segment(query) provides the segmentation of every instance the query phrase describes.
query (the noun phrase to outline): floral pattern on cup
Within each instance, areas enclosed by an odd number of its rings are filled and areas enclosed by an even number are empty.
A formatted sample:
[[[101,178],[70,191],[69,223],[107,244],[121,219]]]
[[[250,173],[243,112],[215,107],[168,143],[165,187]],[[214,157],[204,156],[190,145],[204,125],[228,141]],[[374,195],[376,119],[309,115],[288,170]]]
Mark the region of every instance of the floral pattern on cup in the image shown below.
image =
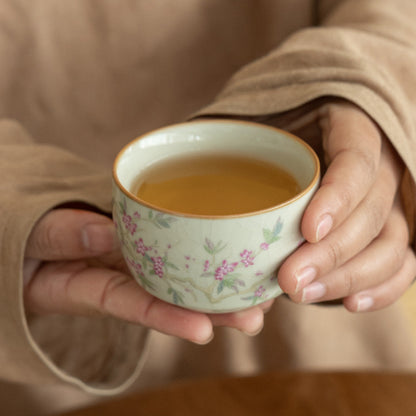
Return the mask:
[[[217,241],[208,237],[203,238],[201,250],[205,253],[205,257],[198,261],[185,253],[181,256],[174,252],[176,243],[172,241],[145,241],[143,231],[145,227],[155,227],[167,231],[174,226],[180,227],[181,217],[175,217],[141,206],[140,211],[129,212],[126,197],[114,203],[113,216],[115,225],[117,229],[126,261],[132,274],[141,285],[156,296],[165,299],[169,298],[171,302],[178,305],[187,306],[189,302],[194,303],[201,294],[212,305],[217,304],[231,297],[239,296],[240,300],[245,302],[247,307],[260,303],[269,298],[266,283],[275,278],[275,272],[266,274],[257,265],[258,261],[271,245],[279,241],[284,224],[280,216],[271,227],[259,230],[262,236],[261,243],[254,247],[245,247],[232,257],[226,256],[224,252],[229,243],[222,240]],[[251,277],[247,280],[247,270]],[[179,263],[178,258],[184,259]]]

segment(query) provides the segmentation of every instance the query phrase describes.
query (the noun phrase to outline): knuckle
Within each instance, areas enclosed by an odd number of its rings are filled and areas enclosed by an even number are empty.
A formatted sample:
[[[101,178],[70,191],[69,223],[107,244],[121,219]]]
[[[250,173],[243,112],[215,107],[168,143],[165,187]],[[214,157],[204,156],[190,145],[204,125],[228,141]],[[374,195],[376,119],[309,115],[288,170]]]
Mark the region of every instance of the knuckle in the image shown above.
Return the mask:
[[[396,271],[400,269],[403,265],[405,261],[406,253],[407,249],[399,245],[396,245],[391,248],[390,252],[390,260],[395,270]]]
[[[358,284],[357,283],[361,281],[362,281],[357,271],[348,269],[348,270],[344,271],[343,278],[343,290],[344,296],[347,296],[356,293],[360,288]]]
[[[99,296],[98,306],[98,310],[102,312],[111,314],[115,312],[112,309],[112,302],[115,292],[128,283],[130,279],[121,273],[116,273],[110,276],[102,288],[101,292]]]
[[[361,166],[362,171],[368,176],[371,177],[377,172],[379,165],[378,159],[375,159],[373,155],[369,153],[359,149],[356,149],[352,150],[355,154]]]
[[[352,210],[354,203],[354,195],[355,193],[351,185],[349,186],[345,185],[342,190],[342,191],[337,193],[338,204],[341,208],[347,212],[349,212]]]
[[[368,230],[373,238],[378,236],[384,225],[387,218],[387,212],[386,207],[390,207],[384,197],[380,196],[367,203],[367,206],[365,210]]]
[[[404,215],[400,215],[397,220],[394,224],[394,230],[397,237],[401,243],[403,247],[407,247],[409,245],[410,235],[410,229],[409,224],[407,220]]]
[[[39,253],[53,253],[58,256],[64,254],[61,246],[59,243],[59,234],[55,228],[52,223],[45,222],[37,239],[35,239],[35,246]]]
[[[341,264],[342,260],[343,246],[341,242],[337,241],[329,241],[326,248],[327,257],[332,268],[336,268]]]

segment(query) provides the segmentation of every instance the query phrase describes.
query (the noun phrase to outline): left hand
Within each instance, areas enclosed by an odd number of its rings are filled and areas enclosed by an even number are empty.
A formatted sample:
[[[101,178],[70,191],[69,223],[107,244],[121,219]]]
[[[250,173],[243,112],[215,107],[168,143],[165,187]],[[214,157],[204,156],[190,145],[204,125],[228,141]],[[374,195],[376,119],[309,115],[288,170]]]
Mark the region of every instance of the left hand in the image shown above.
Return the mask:
[[[214,326],[225,326],[232,327],[251,335],[257,334],[262,329],[265,310],[274,302],[269,301],[243,311],[219,314],[206,314],[184,309],[164,302],[154,297],[137,284],[128,271],[120,250],[113,222],[105,216],[90,211],[60,208],[50,211],[39,220],[30,234],[26,248],[23,274],[25,283],[24,298],[26,312],[37,314],[93,315],[110,316],[139,325],[144,326],[200,344],[208,343],[212,339]]]
[[[369,116],[353,104],[345,103],[329,103],[308,114],[306,118],[318,125],[328,168],[323,177],[321,185],[305,212],[302,222],[302,233],[307,241],[284,262],[278,274],[278,280],[282,288],[297,303],[308,303],[342,299],[346,309],[357,312],[375,310],[388,306],[397,300],[407,289],[416,275],[416,258],[409,245],[409,231],[398,193],[403,170],[403,164],[386,138]]]

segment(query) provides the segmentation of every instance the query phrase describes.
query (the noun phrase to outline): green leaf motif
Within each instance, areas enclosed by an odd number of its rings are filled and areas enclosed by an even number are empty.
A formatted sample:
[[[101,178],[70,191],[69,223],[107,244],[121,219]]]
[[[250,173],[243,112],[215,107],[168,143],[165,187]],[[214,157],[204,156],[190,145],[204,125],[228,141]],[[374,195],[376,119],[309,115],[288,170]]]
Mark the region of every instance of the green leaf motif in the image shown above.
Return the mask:
[[[228,278],[223,280],[223,286],[233,290],[234,292],[239,293],[239,290],[237,285],[242,281],[233,277],[231,278]]]
[[[178,305],[180,304],[184,304],[183,296],[181,293],[170,287],[168,290],[168,294],[171,294],[173,299],[174,304]]]
[[[165,264],[166,266],[178,271],[180,270],[177,266],[170,262],[166,261]]]
[[[164,219],[158,219],[157,222],[158,225],[163,228],[170,228],[170,224]]]
[[[209,254],[214,255],[218,253],[223,250],[226,246],[227,244],[222,242],[222,240],[221,240],[216,244],[213,243],[210,239],[206,238],[205,241],[204,248]]]
[[[273,241],[273,232],[271,230],[267,229],[263,229],[263,235],[264,239],[267,244],[271,244]]]
[[[279,218],[274,226],[272,230],[268,229],[263,229],[263,235],[264,239],[267,244],[271,244],[279,240],[280,238],[279,234],[281,233],[283,227],[283,223],[280,218]]]
[[[224,286],[230,288],[235,285],[234,284],[235,279],[231,278],[227,279],[225,279],[222,281]]]
[[[157,213],[154,217],[153,212],[154,211],[149,211],[148,216],[148,220],[152,223],[157,227],[161,229],[164,228],[170,228],[172,223],[174,223],[178,219],[173,217],[168,217],[163,213]]]
[[[205,238],[205,243],[207,244],[204,244],[204,248],[208,253],[212,255],[214,250],[215,245],[214,244],[209,238]]]
[[[283,223],[279,218],[276,223],[273,230],[273,235],[275,236],[279,235],[283,227]]]
[[[206,252],[212,255],[213,254],[211,248],[207,245],[205,245],[203,246]]]
[[[139,276],[139,277],[141,284],[145,289],[147,287],[154,291],[156,291],[156,289],[152,282],[147,279],[142,275]]]

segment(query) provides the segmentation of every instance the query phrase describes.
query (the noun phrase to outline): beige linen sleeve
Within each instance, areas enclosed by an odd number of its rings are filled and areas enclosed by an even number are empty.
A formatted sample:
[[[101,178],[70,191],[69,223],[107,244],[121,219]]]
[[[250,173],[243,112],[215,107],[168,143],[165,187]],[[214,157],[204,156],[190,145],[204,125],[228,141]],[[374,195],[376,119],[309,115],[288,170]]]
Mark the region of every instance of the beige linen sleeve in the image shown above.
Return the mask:
[[[22,268],[26,240],[36,221],[47,211],[63,203],[77,201],[108,212],[111,199],[111,180],[109,174],[64,150],[52,146],[36,144],[22,127],[14,121],[3,119],[0,123],[0,228],[1,247],[0,254],[0,378],[8,381],[43,384],[65,382],[79,386],[83,389],[98,394],[111,394],[123,390],[135,379],[143,361],[146,341],[145,330],[129,324],[106,318],[87,318],[63,316],[27,317],[25,313],[22,294],[23,288]]]
[[[409,222],[413,230],[415,211],[416,141],[416,0],[349,0],[337,1],[323,0],[319,2],[320,8],[320,21],[318,26],[307,28],[296,33],[269,54],[236,73],[213,103],[196,115],[225,115],[254,116],[280,113],[291,110],[320,97],[337,97],[349,100],[365,110],[379,125],[396,149],[407,167],[403,182],[403,196]]]

